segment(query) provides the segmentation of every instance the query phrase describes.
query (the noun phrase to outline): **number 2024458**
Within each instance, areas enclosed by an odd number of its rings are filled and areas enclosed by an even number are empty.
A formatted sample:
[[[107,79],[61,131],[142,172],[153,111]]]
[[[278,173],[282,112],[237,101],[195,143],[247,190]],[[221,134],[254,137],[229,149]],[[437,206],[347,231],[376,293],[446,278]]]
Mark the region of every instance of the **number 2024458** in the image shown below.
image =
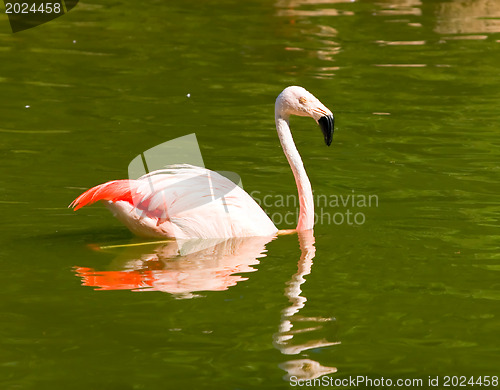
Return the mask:
[[[38,3],[40,4],[32,3],[6,3],[6,14],[25,14],[48,13],[54,13],[58,14],[63,12],[62,8],[60,3]]]

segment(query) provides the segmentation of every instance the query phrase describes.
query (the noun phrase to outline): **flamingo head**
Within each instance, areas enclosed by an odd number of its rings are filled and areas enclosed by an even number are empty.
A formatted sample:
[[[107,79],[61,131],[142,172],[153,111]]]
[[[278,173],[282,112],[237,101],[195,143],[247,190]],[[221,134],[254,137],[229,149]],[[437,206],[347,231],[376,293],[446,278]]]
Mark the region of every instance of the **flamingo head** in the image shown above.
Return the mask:
[[[325,142],[329,147],[331,145],[334,129],[334,117],[331,111],[325,106],[313,95],[304,88],[297,86],[289,86],[283,90],[276,100],[276,105],[275,109],[276,113],[276,117],[281,117],[287,119],[290,115],[305,116],[312,117],[319,125],[324,136]]]

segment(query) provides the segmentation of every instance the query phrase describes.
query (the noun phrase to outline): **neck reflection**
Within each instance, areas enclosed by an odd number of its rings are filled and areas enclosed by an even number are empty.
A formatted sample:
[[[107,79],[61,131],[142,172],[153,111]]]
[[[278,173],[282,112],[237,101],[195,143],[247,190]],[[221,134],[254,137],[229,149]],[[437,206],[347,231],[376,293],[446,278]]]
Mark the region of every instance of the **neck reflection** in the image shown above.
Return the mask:
[[[312,229],[298,233],[301,255],[297,267],[297,272],[292,276],[285,289],[285,293],[291,305],[282,310],[281,319],[278,332],[273,336],[274,346],[286,355],[298,355],[310,350],[340,344],[340,342],[330,342],[325,338],[315,339],[310,337],[310,332],[318,331],[322,329],[325,323],[331,322],[333,318],[315,317],[304,317],[297,314],[305,306],[307,299],[302,293],[301,286],[306,282],[305,275],[310,275],[316,251],[314,235]],[[299,379],[312,379],[338,371],[335,367],[327,367],[309,358],[289,360],[279,366],[288,373],[284,377],[287,381],[292,377]],[[298,341],[293,338],[299,335],[306,341]]]

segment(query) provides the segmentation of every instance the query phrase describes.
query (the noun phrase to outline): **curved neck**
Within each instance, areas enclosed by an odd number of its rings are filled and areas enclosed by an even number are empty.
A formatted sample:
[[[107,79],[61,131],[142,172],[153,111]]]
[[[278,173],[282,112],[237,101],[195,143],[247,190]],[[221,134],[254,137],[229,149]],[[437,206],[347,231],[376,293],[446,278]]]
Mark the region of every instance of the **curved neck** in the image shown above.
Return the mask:
[[[276,113],[276,126],[278,134],[285,156],[286,156],[293,173],[296,183],[298,192],[300,207],[298,223],[296,230],[299,231],[312,229],[314,225],[314,205],[311,184],[304,168],[302,160],[293,140],[289,125],[288,117]]]

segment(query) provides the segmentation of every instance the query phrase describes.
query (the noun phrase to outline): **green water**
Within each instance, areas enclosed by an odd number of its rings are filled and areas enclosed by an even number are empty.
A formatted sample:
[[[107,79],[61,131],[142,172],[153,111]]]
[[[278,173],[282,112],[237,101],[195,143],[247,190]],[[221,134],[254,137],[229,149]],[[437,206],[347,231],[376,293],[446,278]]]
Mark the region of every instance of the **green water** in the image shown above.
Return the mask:
[[[440,376],[440,389],[445,375],[499,375],[500,282],[499,245],[500,4],[492,1],[310,1],[304,0],[194,1],[80,2],[68,15],[30,30],[11,35],[5,14],[0,19],[0,211],[0,283],[2,287],[0,338],[0,389],[290,389],[285,377],[312,378],[325,373],[332,379],[360,375],[372,378],[424,378]],[[279,205],[278,199],[295,194],[295,185],[274,130],[274,98],[287,85],[303,85],[335,112],[336,128],[332,147],[325,147],[320,130],[311,119],[293,118],[291,127],[319,202],[340,200],[316,209],[330,216],[338,212],[336,221],[320,220],[312,238],[289,235],[267,243],[246,243],[256,252],[240,260],[203,250],[201,255],[174,257],[170,246],[152,245],[95,249],[138,242],[100,205],[73,212],[66,207],[81,191],[111,179],[126,178],[128,163],[142,151],[185,134],[196,133],[207,168],[238,172],[246,190],[268,200],[266,211],[276,217],[295,210],[293,204]],[[348,212],[364,216],[362,223],[336,223]],[[341,203],[348,196],[372,198],[370,205]],[[292,228],[294,224],[280,223],[278,228]],[[236,242],[233,254],[246,244]]]

